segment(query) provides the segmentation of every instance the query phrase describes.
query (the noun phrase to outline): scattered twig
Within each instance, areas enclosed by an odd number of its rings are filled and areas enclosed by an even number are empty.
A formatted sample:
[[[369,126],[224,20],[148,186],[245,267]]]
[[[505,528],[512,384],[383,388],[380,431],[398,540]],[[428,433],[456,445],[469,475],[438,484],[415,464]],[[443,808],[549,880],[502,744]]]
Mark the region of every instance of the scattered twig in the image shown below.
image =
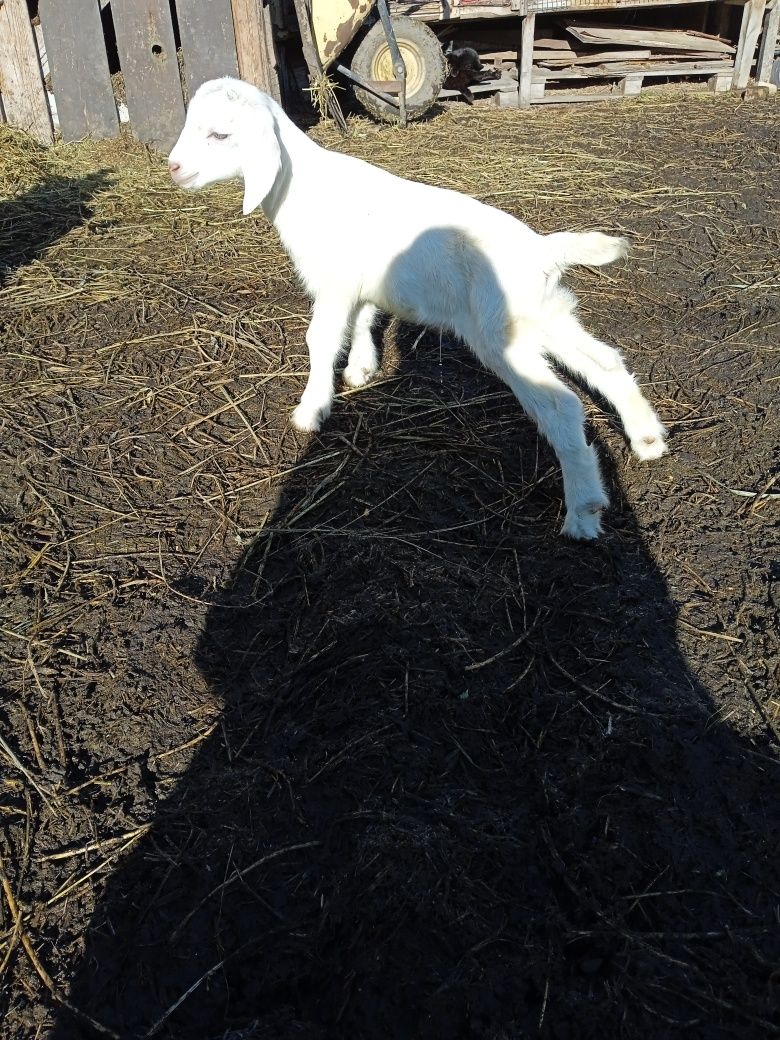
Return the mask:
[[[100,1035],[116,1040],[120,1040],[119,1034],[107,1028],[67,1000],[60,992],[40,960],[31,943],[23,927],[22,917],[4,868],[2,857],[0,857],[0,881],[11,916],[14,922],[14,935],[18,937],[34,969],[56,1003],[64,1007],[79,1020],[87,1024]]]

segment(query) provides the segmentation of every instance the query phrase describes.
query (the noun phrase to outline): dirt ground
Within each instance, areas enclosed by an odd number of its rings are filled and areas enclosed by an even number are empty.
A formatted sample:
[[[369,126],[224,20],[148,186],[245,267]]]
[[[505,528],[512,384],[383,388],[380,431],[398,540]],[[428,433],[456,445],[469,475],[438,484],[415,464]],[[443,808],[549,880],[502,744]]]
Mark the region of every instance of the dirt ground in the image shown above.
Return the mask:
[[[672,98],[524,113],[457,107],[405,133],[356,120],[346,142],[325,126],[316,138],[408,175],[467,190],[545,230],[600,228],[625,232],[635,246],[626,264],[572,275],[587,324],[622,348],[671,431],[669,456],[653,464],[636,464],[611,413],[587,407],[613,499],[602,541],[582,546],[560,539],[561,485],[553,456],[507,391],[449,337],[391,323],[385,331],[383,374],[369,389],[341,393],[322,435],[306,438],[291,430],[288,416],[305,383],[307,303],[264,217],[241,218],[237,187],[188,196],[170,187],[161,160],[130,144],[60,146],[46,154],[0,126],[0,252],[2,599],[2,1040],[163,1037],[169,1040],[441,1040],[763,1038],[780,1033],[780,892],[778,563],[780,322],[780,106],[725,96]]]

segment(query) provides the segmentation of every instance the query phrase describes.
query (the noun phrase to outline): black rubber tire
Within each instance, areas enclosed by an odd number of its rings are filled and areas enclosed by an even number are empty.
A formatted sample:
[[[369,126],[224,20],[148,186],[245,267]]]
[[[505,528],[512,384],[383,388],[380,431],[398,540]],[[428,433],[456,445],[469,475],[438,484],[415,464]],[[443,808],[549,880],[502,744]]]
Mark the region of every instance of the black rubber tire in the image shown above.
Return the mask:
[[[404,15],[391,19],[400,51],[407,67],[407,115],[409,119],[419,118],[435,103],[447,75],[448,67],[438,38],[426,24]],[[366,79],[393,79],[392,60],[381,22],[376,22],[358,45],[350,64],[351,70]],[[366,111],[377,119],[388,122],[398,122],[399,114],[397,109],[355,84],[354,90],[357,100]]]

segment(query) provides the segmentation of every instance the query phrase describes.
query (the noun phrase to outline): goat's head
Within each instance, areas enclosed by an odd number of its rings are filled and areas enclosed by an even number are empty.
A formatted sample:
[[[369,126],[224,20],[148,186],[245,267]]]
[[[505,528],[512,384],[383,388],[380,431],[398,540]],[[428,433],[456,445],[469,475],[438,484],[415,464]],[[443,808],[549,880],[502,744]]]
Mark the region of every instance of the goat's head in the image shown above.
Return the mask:
[[[235,79],[225,78],[204,83],[193,96],[189,106],[184,128],[169,157],[169,170],[174,181],[185,190],[197,190],[219,181],[241,176],[244,181],[243,213],[248,214],[260,205],[273,187],[281,167],[281,154],[275,117],[270,99],[254,86]]]

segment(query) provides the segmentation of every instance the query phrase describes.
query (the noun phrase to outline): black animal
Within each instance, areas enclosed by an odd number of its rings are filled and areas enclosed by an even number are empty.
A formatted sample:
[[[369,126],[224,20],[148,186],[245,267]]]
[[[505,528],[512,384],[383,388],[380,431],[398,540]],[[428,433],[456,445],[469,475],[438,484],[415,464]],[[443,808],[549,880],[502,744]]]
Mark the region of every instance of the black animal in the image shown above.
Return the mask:
[[[454,42],[450,41],[444,51],[449,67],[449,72],[444,84],[444,88],[458,90],[468,105],[473,105],[474,99],[470,86],[499,78],[499,71],[485,68],[482,64],[478,53],[474,48],[467,46],[455,46]]]

